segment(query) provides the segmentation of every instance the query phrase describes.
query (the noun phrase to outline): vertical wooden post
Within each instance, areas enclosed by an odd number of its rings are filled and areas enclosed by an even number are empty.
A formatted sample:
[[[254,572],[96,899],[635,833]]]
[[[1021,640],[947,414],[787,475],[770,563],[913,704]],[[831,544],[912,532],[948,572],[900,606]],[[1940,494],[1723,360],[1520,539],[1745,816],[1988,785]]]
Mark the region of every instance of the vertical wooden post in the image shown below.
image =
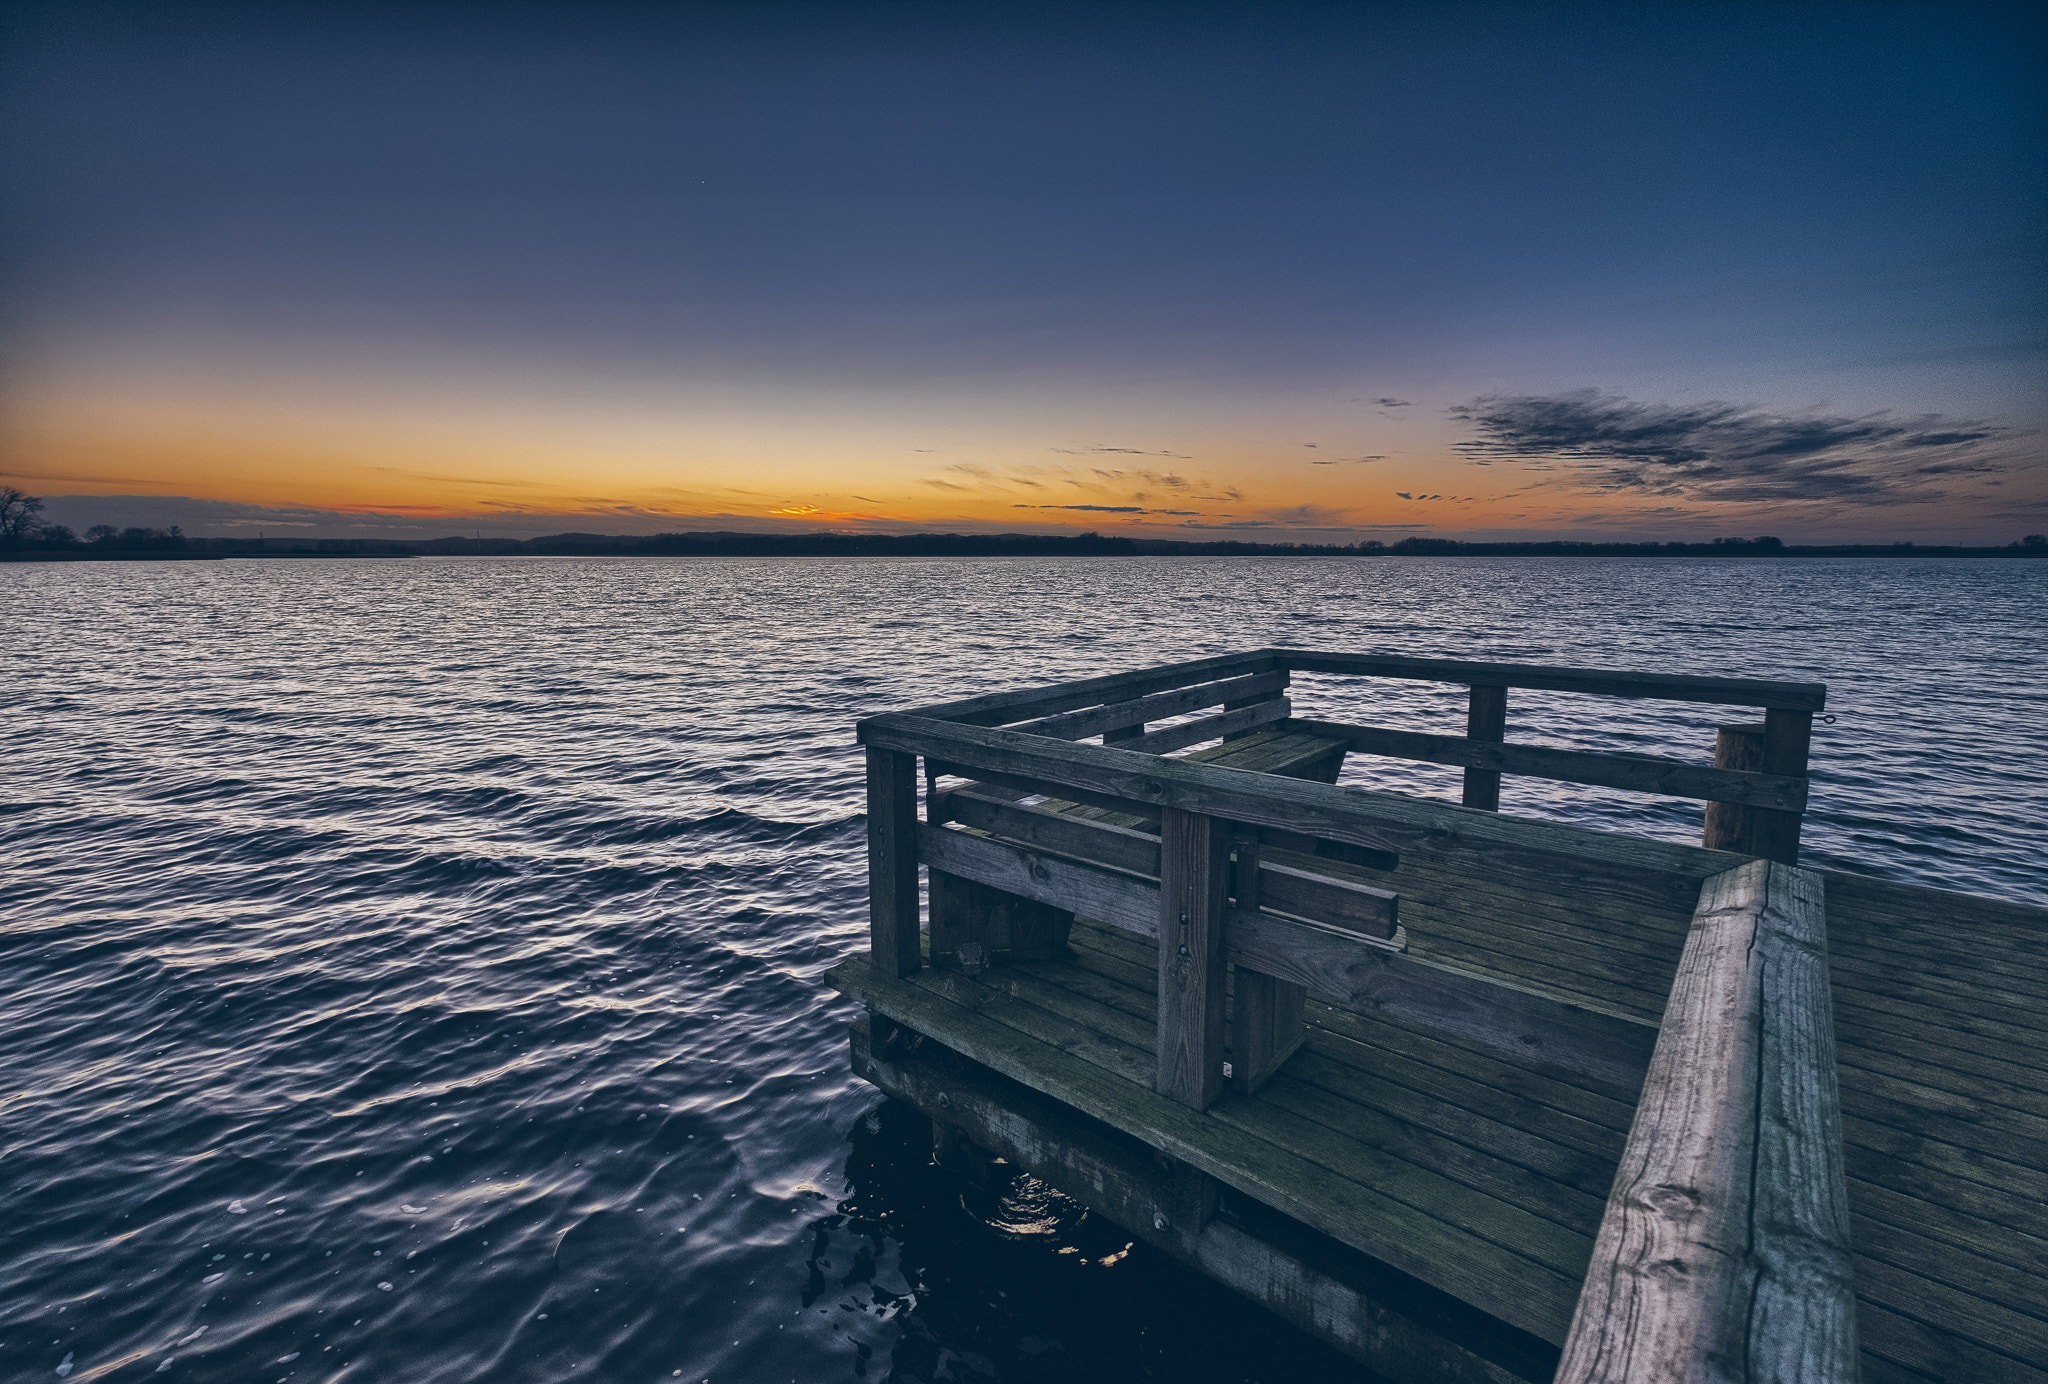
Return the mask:
[[[1496,743],[1504,742],[1507,695],[1506,686],[1473,685],[1470,689],[1467,736],[1469,740]],[[1464,772],[1462,805],[1493,811],[1499,808],[1501,775],[1498,771],[1467,768]]]
[[[1222,949],[1229,839],[1224,823],[1206,815],[1166,808],[1162,817],[1161,910],[1158,955],[1158,1026],[1156,1091],[1195,1109],[1207,1108],[1221,1091],[1224,1041],[1225,973]]]
[[[1230,1085],[1245,1095],[1253,1094],[1302,1043],[1306,990],[1302,986],[1238,966],[1231,976]],[[1255,910],[1259,907],[1260,844],[1255,836],[1241,835],[1232,843],[1235,859],[1231,894],[1238,909]]]
[[[1775,709],[1766,710],[1762,772],[1804,778],[1808,773],[1812,712]],[[1752,808],[1751,847],[1754,854],[1787,865],[1797,865],[1803,813]]]
[[[866,752],[868,866],[871,933],[871,964],[887,976],[906,976],[921,967],[918,865],[916,850],[916,755],[869,747]]]
[[[1705,807],[1702,843],[1706,848],[1754,854],[1752,809],[1739,804],[1710,802]],[[1751,772],[1763,772],[1765,729],[1763,724],[1730,724],[1718,727],[1714,764],[1717,769]]]

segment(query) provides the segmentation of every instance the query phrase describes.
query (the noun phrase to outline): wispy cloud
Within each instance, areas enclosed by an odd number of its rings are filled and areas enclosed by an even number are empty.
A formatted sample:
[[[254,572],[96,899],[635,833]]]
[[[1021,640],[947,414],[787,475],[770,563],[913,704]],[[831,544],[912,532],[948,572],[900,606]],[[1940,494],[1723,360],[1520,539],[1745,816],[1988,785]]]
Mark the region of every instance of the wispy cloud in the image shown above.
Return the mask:
[[[1059,454],[1074,455],[1117,454],[1137,456],[1152,456],[1191,461],[1191,456],[1166,450],[1152,450],[1118,446],[1087,446],[1074,448],[1055,447],[1049,450]]]
[[[1151,509],[1133,505],[1057,504],[1020,504],[1013,504],[1012,508],[1150,515],[1178,516],[1199,515],[1199,511],[1168,509]]]
[[[1869,507],[1937,498],[1929,486],[1934,477],[1989,474],[2012,469],[2012,460],[2000,446],[2019,435],[2005,426],[1931,414],[1900,418],[1885,411],[1866,415],[1782,414],[1721,402],[1686,405],[1648,404],[1590,389],[1552,396],[1485,396],[1449,410],[1479,434],[1453,448],[1479,464],[1557,462],[1595,489],[1716,502],[1838,501]]]

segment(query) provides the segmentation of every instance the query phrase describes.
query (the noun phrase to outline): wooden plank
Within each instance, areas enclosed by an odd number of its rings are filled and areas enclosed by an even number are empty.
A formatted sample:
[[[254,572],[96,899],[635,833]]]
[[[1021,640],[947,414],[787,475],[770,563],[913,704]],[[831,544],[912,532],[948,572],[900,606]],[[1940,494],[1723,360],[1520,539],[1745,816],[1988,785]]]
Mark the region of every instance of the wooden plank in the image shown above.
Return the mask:
[[[1627,697],[1789,709],[1816,712],[1825,709],[1826,687],[1822,684],[1571,668],[1280,649],[1271,651],[1284,666],[1293,671],[1389,677]]]
[[[1635,1092],[1643,1082],[1656,1041],[1657,1027],[1621,1013],[1579,1004],[1417,957],[1381,952],[1351,963],[1343,979],[1350,993],[1334,998],[1348,1007],[1465,1038],[1506,1054]],[[1329,986],[1310,986],[1325,995]]]
[[[916,843],[916,756],[872,746],[866,749],[867,816],[866,820],[871,946],[876,965],[895,975],[906,975],[920,967],[920,897]]]
[[[1246,1096],[1255,1093],[1299,1047],[1304,1038],[1303,1012],[1307,992],[1304,986],[1245,968],[1233,969],[1230,1020],[1231,1088]],[[1240,909],[1256,913],[1263,905],[1264,862],[1256,835],[1247,831],[1232,842],[1231,886],[1234,904]]]
[[[1224,677],[1267,672],[1283,667],[1271,650],[1255,650],[1006,692],[993,693],[915,709],[917,715],[969,725],[995,725],[1035,718],[1072,709],[1131,699],[1152,693]]]
[[[1659,757],[1597,753],[1518,744],[1488,743],[1457,737],[1298,719],[1289,726],[1345,744],[1353,751],[1479,769],[1649,793],[1800,811],[1806,803],[1808,788],[1806,779],[1709,768]]]
[[[1000,1000],[976,1012],[905,980],[891,980],[855,956],[826,974],[827,983],[961,1054],[1126,1132],[1301,1222],[1453,1294],[1510,1324],[1553,1341],[1560,1340],[1574,1290],[1571,1281],[1543,1264],[1427,1215],[1393,1194],[1411,1183],[1432,1187],[1442,1180],[1427,1171],[1360,1149],[1371,1177],[1363,1183],[1175,1102],[999,1021]]]
[[[1251,772],[1328,783],[1336,782],[1346,750],[1342,743],[1299,732],[1292,721],[1282,723],[1273,732],[1211,747],[1187,756],[1184,762],[1209,764]]]
[[[1163,754],[1212,739],[1224,738],[1278,721],[1283,721],[1292,714],[1292,703],[1286,697],[1272,697],[1183,724],[1164,728],[1118,742],[1118,747],[1153,754]]]
[[[1483,1042],[1507,1053],[1630,1089],[1640,1085],[1655,1038],[1655,1027],[1594,1005],[1571,1003],[1536,990],[1398,953],[1376,939],[1275,914],[1232,907],[1224,913],[1223,957],[1236,966],[1303,986],[1307,991]],[[919,828],[919,852],[932,868],[995,886],[1143,936],[1156,938],[1161,906],[1157,884],[1081,863],[1043,856],[1004,842],[926,826]]]
[[[1041,849],[1156,878],[1159,874],[1160,838],[1152,834],[1030,805],[1021,805],[969,790],[942,792],[927,817],[934,822],[954,821]],[[1268,861],[1261,863],[1259,894],[1272,909],[1371,936],[1391,939],[1397,924],[1398,894],[1297,865]],[[1292,860],[1309,860],[1313,857],[1291,856]]]
[[[1199,1111],[1207,1108],[1222,1091],[1225,1036],[1224,921],[1227,909],[1226,877],[1229,843],[1227,825],[1207,816],[1168,809],[1162,821],[1162,867],[1159,902],[1157,1092]]]
[[[1159,872],[1160,841],[1157,835],[1049,810],[1041,806],[1011,803],[971,789],[944,791],[928,811],[928,820],[935,824],[952,821],[1039,848],[1156,878]]]
[[[885,715],[859,722],[861,742],[939,758],[979,776],[1021,778],[1063,796],[1092,795],[1155,810],[1172,807],[1426,860],[1456,861],[1549,894],[1580,893],[1663,909],[1690,902],[1703,878],[1740,862],[1724,853],[1612,834],[1200,763],[1124,754],[1117,750],[899,715]]]
[[[1855,1380],[1859,1358],[1827,972],[1825,908],[1817,875],[1756,860],[1706,882],[1557,1376],[1563,1384],[1660,1379]]]
[[[1498,744],[1504,741],[1508,689],[1504,685],[1473,684],[1469,691],[1467,741]],[[1495,812],[1499,808],[1501,775],[1498,770],[1468,767],[1464,772],[1462,800],[1464,806]]]
[[[1169,718],[1238,699],[1263,697],[1285,690],[1290,676],[1282,670],[1203,684],[1093,708],[1058,714],[1008,726],[1013,731],[1066,740],[1073,740],[1137,724]]]

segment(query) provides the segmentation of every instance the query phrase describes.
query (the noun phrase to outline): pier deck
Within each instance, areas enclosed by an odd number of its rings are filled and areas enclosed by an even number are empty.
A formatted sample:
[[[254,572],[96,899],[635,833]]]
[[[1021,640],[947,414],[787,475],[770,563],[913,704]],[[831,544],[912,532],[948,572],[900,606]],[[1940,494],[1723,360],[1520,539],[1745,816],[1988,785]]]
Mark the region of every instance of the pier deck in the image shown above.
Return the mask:
[[[1224,967],[1219,1050],[1233,1077],[1204,1096],[1175,1091],[1160,1046],[1174,1021],[1156,937],[1175,915],[1159,883],[1174,871],[1164,812],[1107,778],[1065,800],[986,752],[975,770],[939,758],[935,770],[982,777],[929,798],[909,837],[934,875],[932,925],[911,956],[850,958],[827,977],[876,1016],[855,1031],[855,1068],[884,1089],[1381,1369],[1453,1378],[1548,1379],[1611,1249],[1618,1166],[1638,1149],[1638,1091],[1705,906],[1697,891],[1749,857],[1521,822],[1455,810],[1451,827],[1312,835],[1239,823],[1218,893],[1237,964]],[[1838,1098],[1856,1351],[1814,1378],[2048,1380],[2048,911],[1835,872],[1791,872],[1819,879]],[[1231,737],[1186,757],[1209,766],[1330,779],[1346,745],[1332,727],[1275,715],[1269,699],[1209,719]],[[1312,954],[1308,967],[1261,960],[1259,927],[1295,927],[1283,940]],[[999,913],[985,956],[948,954]],[[1571,1378],[1627,1377],[1630,1367],[1587,1368],[1583,1340]],[[1115,746],[1137,736],[1055,708]],[[1292,1022],[1295,1032],[1260,1061],[1261,1034]],[[1306,995],[1271,974],[1296,975],[1322,994]],[[1833,1109],[1791,1125],[1833,1128]],[[1194,745],[1185,727],[1152,745]],[[986,908],[994,890],[1017,907]]]

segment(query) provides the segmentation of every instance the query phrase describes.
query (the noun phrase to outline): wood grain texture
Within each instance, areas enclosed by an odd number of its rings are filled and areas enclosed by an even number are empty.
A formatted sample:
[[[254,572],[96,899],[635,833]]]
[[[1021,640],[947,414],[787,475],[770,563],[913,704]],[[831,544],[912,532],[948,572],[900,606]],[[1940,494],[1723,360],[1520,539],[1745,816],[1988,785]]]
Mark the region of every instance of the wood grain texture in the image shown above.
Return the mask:
[[[1550,895],[1569,890],[1588,898],[1672,911],[1690,909],[1702,879],[1740,862],[1729,854],[1213,765],[1126,754],[1119,750],[900,715],[884,715],[859,722],[862,743],[936,757],[969,774],[1029,785],[1057,796],[1108,801],[1142,812],[1173,807],[1417,859],[1471,867]]]
[[[1767,775],[1804,779],[1808,772],[1813,712],[1805,710],[1773,708],[1766,711],[1762,772]],[[1751,813],[1749,849],[1756,855],[1790,865],[1798,861],[1802,820],[1800,813],[1758,808]]]
[[[971,789],[940,793],[929,816],[933,822],[956,822],[1035,848],[1157,879],[1160,871],[1160,838],[1153,834],[1039,806],[1008,802]],[[1312,868],[1314,858],[1294,855],[1287,858],[1300,864],[1262,861],[1257,889],[1267,908],[1371,936],[1391,938],[1397,924],[1398,894]]]
[[[1739,802],[1711,800],[1704,810],[1702,844],[1705,848],[1751,854],[1752,812]],[[1725,724],[1717,728],[1714,768],[1718,770],[1761,773],[1764,760],[1763,750],[1764,726],[1760,723]]]
[[[1226,824],[1204,815],[1169,809],[1162,819],[1162,872],[1159,892],[1157,1092],[1199,1111],[1207,1108],[1222,1091],[1226,1017],[1224,939],[1229,841]]]
[[[1062,1035],[1043,1012],[984,986],[971,1005],[938,992],[959,977],[927,970],[915,979],[890,979],[856,956],[827,972],[826,983],[985,1066],[1117,1128],[1309,1226],[1444,1290],[1513,1326],[1559,1342],[1582,1273],[1559,1267],[1568,1258],[1583,1266],[1588,1241],[1456,1188],[1441,1176],[1352,1143],[1347,1147],[1344,1174],[1218,1115],[1231,1097],[1203,1113],[1154,1092],[1092,1058],[1086,1034]],[[1479,1212],[1481,1221],[1506,1216],[1544,1257],[1532,1259],[1478,1230],[1439,1217],[1462,1208]]]
[[[1491,743],[1459,737],[1296,719],[1289,726],[1344,743],[1353,751],[1457,766],[1508,773],[1643,792],[1757,806],[1796,813],[1803,810],[1809,792],[1806,778],[1735,772],[1656,757],[1573,751],[1530,745]]]
[[[1504,741],[1508,690],[1504,685],[1473,684],[1469,691],[1467,741],[1498,744]],[[1464,806],[1485,810],[1499,810],[1501,775],[1499,770],[1468,766],[1463,775],[1462,802]]]
[[[915,714],[969,725],[995,725],[1021,721],[1074,709],[1140,697],[1155,692],[1231,677],[1272,671],[1284,667],[1271,650],[1255,650],[1012,691],[994,693],[916,709]]]
[[[1825,908],[1819,876],[1771,862],[1754,861],[1706,881],[1557,1376],[1561,1384],[1692,1380],[1845,1381],[1857,1379],[1859,1359],[1827,961]]]
[[[1229,1039],[1232,1089],[1246,1095],[1256,1093],[1301,1044],[1305,1036],[1303,1017],[1307,992],[1304,986],[1243,967],[1235,967],[1232,974]],[[1254,833],[1243,832],[1232,840],[1231,886],[1232,902],[1237,909],[1255,913],[1263,906],[1264,861],[1260,842]]]
[[[1010,730],[1070,740],[1179,715],[1236,700],[1268,696],[1285,690],[1290,676],[1283,670],[1207,683],[1087,709],[1058,714],[1012,725]]]
[[[1573,1003],[1522,985],[1403,955],[1390,942],[1261,910],[1230,907],[1224,917],[1223,958],[1239,968],[1303,987],[1310,993],[1476,1041],[1508,1054],[1633,1090],[1642,1083],[1657,1030],[1638,1020],[1585,1003]],[[920,828],[919,851],[933,869],[985,882],[1143,937],[1156,938],[1161,909],[1157,884],[1108,870],[1034,853],[1004,842],[926,826]],[[1260,870],[1262,882],[1274,877],[1270,869]]]
[[[876,965],[895,975],[907,975],[920,967],[920,896],[916,847],[916,756],[870,746],[866,751],[868,877],[872,952]]]
[[[1285,697],[1270,697],[1244,706],[1229,708],[1221,713],[1117,742],[1118,747],[1153,754],[1162,754],[1219,738],[1227,740],[1236,735],[1247,734],[1262,726],[1287,719],[1292,713],[1292,703]]]
[[[1293,671],[1392,677],[1617,696],[1788,709],[1815,713],[1825,708],[1826,686],[1821,684],[1493,663],[1281,649],[1268,651],[1285,667]]]

